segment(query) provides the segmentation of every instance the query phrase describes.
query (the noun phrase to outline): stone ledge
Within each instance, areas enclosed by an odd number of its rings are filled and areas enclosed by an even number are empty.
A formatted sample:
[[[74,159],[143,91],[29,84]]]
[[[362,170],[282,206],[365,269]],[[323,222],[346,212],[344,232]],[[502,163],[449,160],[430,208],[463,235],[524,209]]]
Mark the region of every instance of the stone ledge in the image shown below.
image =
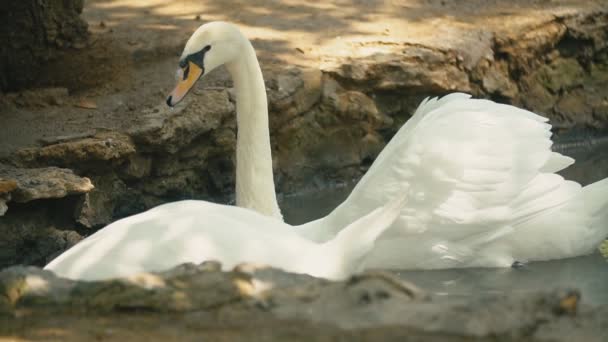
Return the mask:
[[[387,273],[366,273],[342,282],[332,282],[259,266],[243,265],[230,272],[222,272],[218,263],[208,262],[200,265],[184,264],[163,273],[140,274],[129,278],[94,282],[79,282],[56,277],[53,273],[33,267],[12,267],[0,272],[0,320],[13,325],[12,334],[25,334],[18,327],[28,322],[41,327],[50,313],[66,322],[84,320],[90,323],[99,320],[112,321],[116,331],[113,341],[129,330],[140,331],[150,329],[157,335],[167,328],[166,321],[174,324],[193,315],[206,315],[210,317],[222,317],[221,322],[232,326],[231,332],[248,336],[252,332],[245,323],[255,319],[260,325],[276,327],[269,333],[270,340],[278,340],[285,332],[285,322],[292,322],[307,328],[295,330],[298,335],[314,341],[327,336],[349,332],[363,334],[374,340],[387,340],[398,330],[400,336],[425,336],[443,340],[494,339],[542,341],[569,341],[580,338],[589,341],[600,341],[608,332],[608,307],[588,307],[579,305],[580,295],[576,290],[560,290],[523,294],[479,296],[466,301],[452,301],[426,295],[422,290]],[[125,313],[138,312],[143,321],[122,328],[118,320]],[[72,324],[70,331],[73,335],[84,327]],[[203,323],[198,321],[184,330],[184,334]],[[7,333],[7,325],[0,324],[0,336]]]
[[[62,198],[69,195],[86,193],[95,188],[88,178],[78,176],[68,169],[64,169],[55,167],[37,168],[28,169],[12,167],[0,164],[0,186],[4,186],[4,190],[11,189],[1,194],[11,194],[11,200],[20,203],[24,203],[39,199]]]

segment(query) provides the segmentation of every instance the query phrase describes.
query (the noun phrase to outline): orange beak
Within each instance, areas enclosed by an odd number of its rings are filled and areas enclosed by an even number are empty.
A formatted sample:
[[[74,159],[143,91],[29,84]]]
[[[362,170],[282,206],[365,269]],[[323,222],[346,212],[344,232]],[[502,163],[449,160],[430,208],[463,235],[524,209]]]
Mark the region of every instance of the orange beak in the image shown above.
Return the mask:
[[[178,70],[178,82],[175,88],[168,97],[166,102],[168,106],[173,107],[183,99],[203,73],[203,69],[197,65],[190,61],[186,67]]]

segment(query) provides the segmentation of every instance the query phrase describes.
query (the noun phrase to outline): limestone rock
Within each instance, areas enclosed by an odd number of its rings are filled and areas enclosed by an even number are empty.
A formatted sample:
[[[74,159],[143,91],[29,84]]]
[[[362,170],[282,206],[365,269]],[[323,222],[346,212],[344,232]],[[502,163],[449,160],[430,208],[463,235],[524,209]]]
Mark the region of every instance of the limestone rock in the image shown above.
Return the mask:
[[[246,283],[250,282],[249,276],[242,274],[234,274],[222,272],[212,263],[205,263],[198,266],[185,264],[162,273],[144,273],[121,279],[91,282],[79,282],[57,277],[51,272],[32,267],[11,267],[0,272],[0,299],[4,298],[9,302],[4,304],[5,310],[22,306],[37,307],[51,305],[58,309],[76,306],[102,312],[117,310],[144,310],[158,312],[180,312],[209,309],[240,300],[247,288]]]
[[[2,216],[7,212],[8,208],[9,207],[5,204],[10,200],[10,197],[4,195],[0,195],[0,216]]]
[[[82,196],[75,212],[75,218],[77,222],[89,228],[105,226],[113,221],[115,208],[120,201],[121,197],[125,196],[126,190],[126,186],[115,174],[111,173],[105,175],[97,176],[93,178],[95,185],[94,189]]]
[[[303,69],[291,67],[271,74],[270,79],[266,81],[269,106],[270,110],[271,126],[274,128],[279,127],[292,118],[309,110],[321,99],[322,78],[322,74],[320,70],[316,69]]]
[[[83,43],[87,38],[87,22],[80,17],[84,6],[84,1],[80,0],[60,1],[53,0],[43,4],[36,2],[14,2],[2,3],[0,9],[0,20],[5,26],[0,31],[0,38],[4,43],[0,51],[0,59],[3,65],[3,71],[0,77],[0,87],[3,91],[19,89],[38,84],[43,65],[58,54],[58,50]]]
[[[544,56],[548,52],[552,50],[559,41],[563,38],[567,31],[567,27],[561,21],[555,20],[549,20],[521,30],[516,30],[497,37],[495,39],[495,49],[498,54],[509,56],[509,60],[512,65],[511,68],[517,70],[522,70],[526,75],[541,65],[542,60],[539,56]]]
[[[19,150],[16,157],[23,164],[30,166],[55,165],[63,167],[71,167],[80,170],[85,170],[92,164],[99,162],[105,162],[115,160],[119,160],[134,153],[135,148],[129,137],[123,134],[116,132],[104,132],[91,137],[87,137],[74,140],[63,141],[40,148],[30,148]]]
[[[522,81],[523,94],[527,94],[522,99],[523,105],[527,108],[540,114],[545,114],[550,113],[557,99],[557,97],[552,94],[541,84],[535,81],[534,79],[527,78]]]
[[[586,124],[591,126],[593,122],[585,122],[585,120],[589,120],[592,116],[593,111],[591,107],[587,102],[586,93],[579,89],[576,89],[565,93],[556,104],[555,111],[565,117],[580,124]]]
[[[415,88],[421,91],[433,92],[470,91],[468,76],[463,70],[459,69],[456,54],[452,51],[406,44],[384,44],[380,42],[361,43],[368,49],[362,49],[364,55],[352,57],[327,57],[322,67],[323,71],[335,77],[343,83],[356,84],[359,89],[366,90],[391,91],[402,89]],[[369,49],[369,45],[373,45],[375,49]],[[369,55],[369,50],[374,51]]]
[[[0,104],[18,107],[37,107],[39,108],[51,106],[59,106],[64,104],[68,98],[68,88],[53,87],[51,88],[44,88],[32,90],[26,90],[16,93],[9,93],[3,96],[0,96]]]
[[[518,94],[518,90],[516,85],[510,78],[508,74],[507,66],[501,62],[500,64],[496,65],[482,76],[482,85],[485,90],[490,94],[494,94],[499,95],[503,97],[511,99],[515,98]]]
[[[15,180],[17,187],[11,192],[13,201],[19,202],[23,203],[38,199],[55,198],[62,198],[69,195],[86,193],[93,189],[93,185],[88,178],[75,175],[72,170],[53,167],[30,169],[14,168],[0,165],[0,177]]]
[[[66,225],[66,220],[56,218],[69,217],[75,209],[67,198],[56,204],[54,208],[45,207],[42,203],[31,202],[25,205],[13,205],[4,217],[0,218],[0,269],[12,265],[22,264],[27,265],[43,265],[50,261],[53,257],[81,240],[83,237]]]
[[[119,335],[131,330],[161,333],[166,322],[184,333],[202,325],[206,330],[199,333],[198,338],[213,336],[208,324],[214,327],[227,325],[234,334],[250,337],[253,329],[258,335],[263,332],[268,340],[282,340],[281,336],[298,336],[303,340],[326,340],[328,336],[358,337],[367,340],[400,340],[417,337],[424,340],[457,341],[474,339],[537,340],[567,341],[576,340],[600,341],[608,331],[607,307],[589,307],[580,304],[581,294],[575,290],[557,290],[533,293],[476,296],[468,301],[431,297],[415,286],[389,273],[375,272],[361,274],[341,282],[333,282],[255,265],[241,265],[231,272],[221,272],[219,263],[210,262],[199,265],[183,264],[165,272],[134,275],[128,278],[89,282],[75,281],[59,278],[50,272],[31,267],[13,267],[0,271],[0,322],[8,320],[9,324],[0,324],[0,334],[7,334],[6,327],[19,326],[71,326],[70,333],[77,334],[82,327],[71,323],[82,319],[90,323],[100,318],[111,321],[112,330]],[[61,319],[49,323],[49,312]],[[131,316],[129,325],[120,322]],[[85,324],[88,332],[96,325]],[[146,318],[134,322],[133,316]],[[145,315],[133,315],[132,312],[145,312]]]
[[[581,84],[584,75],[584,71],[580,64],[574,59],[563,59],[559,58],[554,62],[540,68],[537,73],[537,78],[540,84],[541,84],[555,94],[562,90],[568,90],[573,87]]]
[[[0,177],[0,216],[4,215],[8,209],[6,204],[11,198],[10,192],[17,188],[17,182],[13,180],[9,179],[4,179]]]
[[[0,177],[0,194],[7,194],[16,189],[17,187],[17,183],[15,180],[11,179],[5,179]]]
[[[226,117],[234,114],[235,107],[229,100],[229,96],[226,90],[206,90],[199,93],[193,93],[175,108],[169,108],[164,104],[146,113],[142,119],[143,123],[129,132],[133,138],[143,149],[157,151],[165,151],[173,154],[185,147],[198,137],[219,127]]]

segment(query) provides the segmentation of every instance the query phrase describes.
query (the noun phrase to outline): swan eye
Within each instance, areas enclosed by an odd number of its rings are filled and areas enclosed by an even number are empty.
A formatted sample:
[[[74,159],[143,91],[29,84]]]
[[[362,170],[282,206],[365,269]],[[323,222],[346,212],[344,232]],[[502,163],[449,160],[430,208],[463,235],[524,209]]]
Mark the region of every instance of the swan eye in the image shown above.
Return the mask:
[[[185,68],[181,69],[183,70],[183,80],[186,80],[188,76],[190,68],[189,69],[189,64],[187,64]]]

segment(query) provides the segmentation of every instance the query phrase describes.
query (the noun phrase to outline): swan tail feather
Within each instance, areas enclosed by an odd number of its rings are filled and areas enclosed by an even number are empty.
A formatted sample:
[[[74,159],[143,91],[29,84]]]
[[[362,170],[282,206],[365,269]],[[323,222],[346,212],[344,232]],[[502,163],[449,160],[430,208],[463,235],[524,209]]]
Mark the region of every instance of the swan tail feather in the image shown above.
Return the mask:
[[[565,156],[561,154],[556,152],[552,152],[549,159],[547,161],[542,167],[539,171],[546,173],[554,173],[562,170],[573,164],[574,164],[575,160],[573,158]]]
[[[322,244],[322,248],[328,253],[334,255],[329,260],[337,260],[348,269],[359,270],[364,258],[373,248],[378,237],[392,225],[395,220],[399,217],[400,213],[406,202],[405,196],[399,196],[383,206],[356,220],[343,229],[332,239]]]

